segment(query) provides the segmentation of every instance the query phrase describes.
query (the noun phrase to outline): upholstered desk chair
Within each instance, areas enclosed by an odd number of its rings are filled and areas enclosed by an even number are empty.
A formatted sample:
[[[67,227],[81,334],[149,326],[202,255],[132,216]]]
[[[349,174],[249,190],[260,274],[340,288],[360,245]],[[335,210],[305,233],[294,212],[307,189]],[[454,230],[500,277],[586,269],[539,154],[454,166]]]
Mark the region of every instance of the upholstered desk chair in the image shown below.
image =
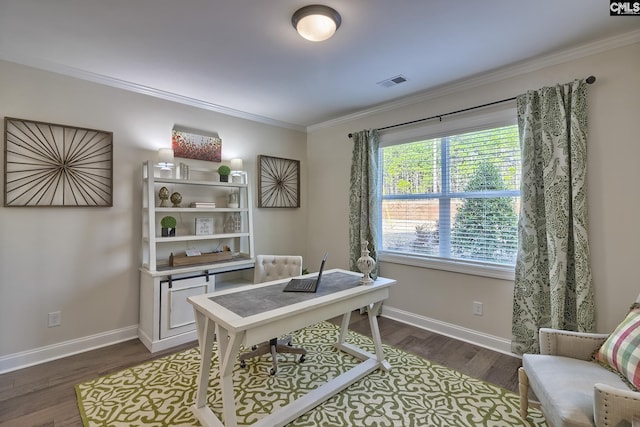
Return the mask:
[[[254,284],[302,275],[302,256],[257,255],[254,271]],[[299,362],[305,361],[306,350],[292,346],[292,337],[288,336],[283,338],[273,338],[268,342],[262,343],[252,349],[252,351],[241,354],[239,358],[242,367],[246,366],[246,360],[255,357],[270,353],[272,357],[272,367],[270,371],[271,375],[275,375],[277,371],[277,353],[301,354]]]
[[[523,354],[523,365],[519,370],[519,386],[521,414],[524,421],[527,415],[529,388],[534,392],[540,403],[542,411],[549,425],[553,427],[623,427],[640,426],[640,392],[633,391],[628,384],[628,378],[638,374],[637,359],[639,333],[640,309],[631,310],[623,322],[610,334],[581,333],[547,328],[541,328],[539,332],[540,354]],[[620,366],[617,371],[610,366],[613,359],[620,360]],[[601,363],[592,360],[594,353],[600,359]],[[633,352],[637,353],[630,357]]]

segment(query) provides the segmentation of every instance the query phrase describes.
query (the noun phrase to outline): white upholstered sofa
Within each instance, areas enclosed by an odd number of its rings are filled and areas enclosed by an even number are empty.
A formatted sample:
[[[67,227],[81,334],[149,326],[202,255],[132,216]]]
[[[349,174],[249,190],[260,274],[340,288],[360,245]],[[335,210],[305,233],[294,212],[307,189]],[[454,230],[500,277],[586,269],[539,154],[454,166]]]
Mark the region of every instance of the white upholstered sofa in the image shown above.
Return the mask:
[[[524,421],[527,413],[529,388],[531,388],[540,402],[542,410],[549,425],[555,427],[625,427],[637,424],[640,416],[640,392],[632,391],[619,375],[611,371],[592,360],[593,353],[607,340],[608,334],[579,333],[554,329],[542,328],[539,333],[541,354],[523,354],[523,365],[519,371],[519,387],[521,414]]]

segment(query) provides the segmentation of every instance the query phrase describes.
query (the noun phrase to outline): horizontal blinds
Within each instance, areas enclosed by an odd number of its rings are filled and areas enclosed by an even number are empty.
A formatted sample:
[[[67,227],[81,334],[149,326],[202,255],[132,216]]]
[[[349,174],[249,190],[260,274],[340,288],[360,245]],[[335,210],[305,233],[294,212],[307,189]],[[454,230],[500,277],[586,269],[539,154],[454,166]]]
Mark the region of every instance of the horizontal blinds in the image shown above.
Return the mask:
[[[383,249],[451,258],[513,264],[517,247],[517,213],[519,208],[520,156],[517,126],[507,126],[381,148],[381,162],[383,166],[382,187],[382,245]]]

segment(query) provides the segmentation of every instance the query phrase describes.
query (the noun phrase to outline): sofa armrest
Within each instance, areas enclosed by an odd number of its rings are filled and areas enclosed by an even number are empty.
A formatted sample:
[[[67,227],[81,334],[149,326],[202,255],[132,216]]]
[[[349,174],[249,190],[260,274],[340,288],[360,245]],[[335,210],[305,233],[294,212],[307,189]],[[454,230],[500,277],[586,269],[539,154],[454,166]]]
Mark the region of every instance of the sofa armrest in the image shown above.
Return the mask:
[[[547,328],[541,328],[539,331],[540,354],[563,356],[583,360],[590,360],[594,351],[600,347],[609,335],[605,334],[588,333],[569,331]]]
[[[594,387],[594,419],[596,427],[609,427],[625,425],[628,426],[632,425],[632,420],[640,414],[640,393],[627,389],[618,388],[604,384],[598,383]]]

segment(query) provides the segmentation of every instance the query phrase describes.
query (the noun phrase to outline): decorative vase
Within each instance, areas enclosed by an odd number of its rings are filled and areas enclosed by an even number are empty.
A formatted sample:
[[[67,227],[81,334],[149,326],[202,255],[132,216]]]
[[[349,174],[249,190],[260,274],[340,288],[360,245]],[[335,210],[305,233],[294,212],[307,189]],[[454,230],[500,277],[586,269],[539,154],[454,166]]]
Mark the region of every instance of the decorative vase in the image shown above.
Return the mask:
[[[236,192],[230,192],[228,196],[228,208],[238,208],[239,206],[239,194]]]
[[[357,266],[359,270],[363,273],[363,277],[359,280],[361,284],[371,284],[374,282],[370,275],[371,271],[375,268],[376,263],[374,259],[369,255],[368,244],[369,242],[365,240],[361,244],[361,257],[357,261]]]
[[[180,193],[176,192],[175,192],[171,194],[170,199],[172,203],[174,208],[180,207],[181,201],[182,201],[182,197]]]
[[[166,186],[159,189],[159,197],[161,201],[160,206],[161,207],[168,207],[167,201],[169,198],[169,191]]]
[[[229,175],[220,175],[220,182],[228,182]]]

